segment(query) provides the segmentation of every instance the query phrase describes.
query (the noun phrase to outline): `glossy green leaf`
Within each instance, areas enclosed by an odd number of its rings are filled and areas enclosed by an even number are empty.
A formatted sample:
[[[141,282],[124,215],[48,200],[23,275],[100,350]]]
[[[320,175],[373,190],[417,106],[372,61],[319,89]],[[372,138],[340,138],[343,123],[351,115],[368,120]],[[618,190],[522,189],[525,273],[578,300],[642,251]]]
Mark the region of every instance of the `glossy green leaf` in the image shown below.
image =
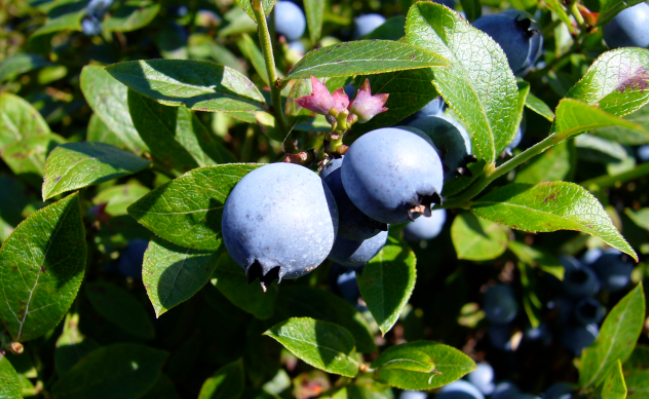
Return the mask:
[[[15,341],[26,341],[39,337],[58,325],[75,298],[82,281],[85,267],[87,250],[84,226],[81,218],[78,194],[73,194],[36,212],[18,226],[0,248],[0,286],[2,290],[0,304],[0,316],[9,332]]]
[[[0,83],[6,80],[12,79],[18,75],[46,66],[51,65],[51,63],[39,55],[24,53],[20,53],[7,58],[0,63]],[[0,97],[1,102],[2,95],[6,95],[9,93],[3,93]]]
[[[37,46],[41,40],[45,40],[49,41],[51,34],[62,31],[82,31],[81,22],[87,3],[83,1],[73,0],[60,0],[55,2],[55,6],[48,11],[48,17],[44,25],[30,35],[29,42],[31,47]]]
[[[627,47],[605,52],[594,61],[580,81],[572,87],[565,97],[582,101],[616,116],[624,116],[637,110],[649,102],[649,72],[648,68],[649,62],[649,50],[632,47]]]
[[[187,300],[197,293],[209,280],[217,264],[218,258],[218,253],[191,249],[178,246],[156,237],[150,242],[144,258],[143,271],[143,281],[152,304],[158,317],[173,307]]]
[[[645,299],[642,285],[640,284],[620,300],[607,316],[594,343],[583,351],[579,367],[579,383],[583,391],[593,390],[601,384],[612,371],[618,361],[624,362],[630,357],[636,342],[643,328],[645,313]]]
[[[22,398],[22,388],[19,376],[18,375],[10,362],[4,355],[0,354],[0,398],[7,399],[18,399]]]
[[[550,121],[554,121],[554,113],[547,104],[530,92],[527,96],[525,102],[526,107]]]
[[[161,374],[161,370],[168,356],[167,352],[132,343],[121,343],[102,347],[88,354],[57,382],[53,385],[52,392],[54,399],[67,398],[65,399],[88,398],[105,399],[118,397],[124,399],[139,398],[152,388]]]
[[[601,26],[605,25],[609,22],[621,11],[642,2],[642,0],[599,0],[599,13],[596,24],[597,26]]]
[[[115,78],[140,94],[164,105],[173,106],[185,105],[189,109],[212,112],[253,112],[261,110],[265,107],[265,100],[261,93],[250,80],[236,70],[209,62],[184,60],[142,60],[115,64],[105,69]]]
[[[559,0],[548,0],[545,4],[565,25],[568,29],[571,34],[575,34],[573,24],[568,15],[565,8]]]
[[[13,94],[3,91],[0,95],[0,152],[4,150],[9,145],[31,135],[50,133],[49,127],[43,118],[33,106],[23,99]]]
[[[396,369],[424,373],[431,373],[435,368],[434,362],[428,354],[424,352],[406,345],[397,345],[389,348],[381,353],[377,359],[372,364],[372,368],[378,370],[375,372],[379,375],[383,370],[392,369]]]
[[[281,320],[291,317],[308,317],[333,323],[345,328],[354,336],[357,351],[361,353],[374,353],[377,348],[373,336],[365,319],[359,311],[343,299],[329,291],[303,286],[295,285],[293,286],[282,286],[278,294],[276,310],[276,317]]]
[[[405,37],[405,16],[401,15],[397,15],[388,19],[381,25],[375,29],[367,35],[362,38],[368,40],[372,40],[376,39],[383,40],[388,40],[397,41]]]
[[[550,232],[560,230],[571,230],[580,231],[599,238],[611,246],[637,259],[636,253],[620,234],[613,224],[609,216],[596,198],[581,186],[572,183],[562,182],[546,182],[535,185],[519,184],[512,184],[496,189],[474,202],[472,206],[472,212],[482,218],[520,230],[532,232]]]
[[[105,212],[113,216],[128,215],[127,207],[151,191],[148,188],[135,183],[130,183],[128,184],[112,186],[102,191],[93,198],[92,201],[94,205],[106,204]]]
[[[88,142],[78,142],[61,145],[55,148],[48,157],[45,167],[42,191],[44,200],[48,199],[65,192],[97,184],[139,172],[149,166],[151,162],[143,158],[138,157],[129,152],[117,148],[108,144]]]
[[[322,28],[323,21],[325,13],[326,0],[304,0],[304,8],[309,32],[309,36],[314,44],[320,39]]]
[[[221,246],[221,219],[222,209],[229,193],[239,180],[249,172],[262,165],[260,164],[225,164],[194,169],[178,178],[155,189],[128,208],[129,214],[139,222],[162,238],[183,247],[216,251]]]
[[[35,188],[40,188],[43,182],[42,177],[44,173],[45,165],[47,156],[56,146],[65,142],[65,139],[55,134],[50,133],[44,134],[31,135],[6,147],[1,154],[2,158],[16,176],[20,177]]]
[[[155,329],[140,301],[132,294],[126,290],[114,284],[104,281],[96,281],[84,285],[85,294],[95,311],[107,320],[132,335],[146,339],[153,339],[155,336]]]
[[[364,133],[379,128],[396,124],[408,116],[413,114],[419,110],[438,95],[432,83],[433,75],[429,69],[401,71],[357,78],[356,82],[358,87],[364,82],[365,78],[369,78],[372,94],[388,93],[389,97],[385,105],[389,110],[379,114],[366,123],[357,123],[353,125],[353,133]]]
[[[356,377],[360,365],[356,358],[354,339],[350,332],[344,328],[332,323],[317,320],[309,318],[291,318],[274,326],[263,334],[278,341],[293,354],[311,366],[333,374],[337,374],[348,377]]]
[[[574,173],[577,160],[575,146],[572,141],[566,140],[550,148],[538,156],[534,158],[523,168],[518,172],[514,180],[515,183],[533,184],[552,181],[569,181]]]
[[[619,359],[616,365],[614,365],[609,375],[604,382],[602,389],[602,399],[625,399],[627,395],[627,389],[624,378],[623,374],[622,365]]]
[[[391,350],[407,351],[408,350],[420,352],[428,356],[434,364],[436,369],[441,374],[394,368],[379,368],[375,373],[375,378],[379,381],[401,389],[416,390],[426,390],[440,387],[458,379],[475,369],[476,365],[473,360],[459,350],[449,346],[429,341],[417,341],[393,347],[383,352],[371,366],[381,364],[383,358],[390,355]]]
[[[86,355],[94,350],[99,348],[99,345],[93,340],[84,336],[79,329],[79,313],[70,312],[66,315],[63,327],[63,331],[56,342],[56,348],[54,352],[54,361],[58,375],[63,375],[66,373]]]
[[[645,399],[649,397],[649,347],[641,345],[637,345],[628,360],[624,364],[623,371],[627,389],[627,397],[630,399]]]
[[[564,268],[556,257],[544,250],[527,245],[517,241],[510,241],[508,245],[509,249],[517,256],[519,260],[532,267],[537,268],[556,277],[556,278],[563,281],[564,272]]]
[[[612,126],[617,126],[636,131],[644,135],[649,135],[649,131],[646,131],[642,126],[634,124],[622,118],[613,115],[593,106],[590,106],[580,101],[569,99],[562,99],[556,110],[556,116],[555,125],[557,134],[567,137],[572,137],[589,130]]]
[[[246,68],[240,61],[227,47],[220,44],[215,41],[214,38],[206,34],[194,33],[189,37],[188,46],[189,57],[192,59],[211,61],[221,65],[227,66],[245,74]],[[250,60],[248,56],[247,57],[242,49],[242,53]],[[262,65],[264,63],[262,55]],[[237,45],[239,42],[237,39]]]
[[[219,254],[212,277],[211,284],[217,287],[221,293],[227,297],[233,304],[259,319],[268,319],[273,315],[276,306],[278,289],[276,285],[270,285],[265,293],[257,283],[248,284],[248,278],[243,270],[231,257],[226,250],[222,250]]]
[[[256,18],[252,9],[251,0],[235,0],[238,5],[245,10],[252,20],[256,22]],[[266,16],[268,16],[272,10],[276,1],[277,0],[260,0],[262,4],[263,9]]]
[[[81,89],[89,105],[104,124],[123,144],[123,148],[137,153],[148,152],[148,148],[137,132],[130,115],[127,100],[127,87],[112,77],[104,68],[89,64],[82,69],[80,80]],[[108,140],[106,143],[122,147]]]
[[[169,107],[156,102],[129,90],[128,99],[129,108],[134,124],[140,135],[150,149],[150,153],[156,160],[170,169],[180,173],[199,167],[231,162],[235,161],[234,157],[220,144],[216,140],[212,134],[200,121],[192,111],[184,107]]]
[[[481,219],[470,213],[465,212],[457,215],[452,224],[451,229],[451,236],[458,259],[465,259],[477,261],[482,261],[495,259],[502,254],[506,250],[508,241],[507,233],[503,227],[487,220]]]
[[[579,159],[598,163],[607,164],[613,163],[618,164],[622,162],[629,156],[626,149],[620,144],[592,135],[586,133],[578,136],[574,140],[577,153]]]
[[[241,359],[224,366],[217,370],[215,374],[204,382],[198,397],[200,399],[237,399],[241,397],[244,389],[245,378],[243,361]]]
[[[188,43],[187,35],[184,30],[185,28],[173,20],[167,20],[166,22],[159,25],[157,31],[153,36],[153,40],[160,53],[164,59],[175,60],[186,60],[189,58]],[[148,90],[150,87],[146,86]]]
[[[402,42],[383,40],[363,40],[341,43],[311,51],[304,56],[291,70],[285,81],[299,78],[320,77],[328,77],[366,75],[406,70],[440,67],[448,65],[448,61],[443,57],[431,51]]]
[[[93,113],[90,118],[85,139],[90,142],[98,142],[108,144],[123,149],[128,149],[128,145],[123,142],[120,137],[115,134],[103,121],[97,114]]]
[[[383,334],[387,333],[396,323],[403,308],[408,302],[414,288],[416,277],[416,257],[410,248],[405,243],[388,236],[388,241],[378,254],[364,266],[363,273],[357,276],[357,282],[363,298]]]
[[[266,70],[265,61],[262,53],[253,39],[248,34],[244,33],[237,40],[238,47],[247,60],[250,62],[257,73],[262,79],[266,85],[269,85],[268,74]]]
[[[613,126],[597,129],[591,132],[593,134],[608,140],[616,142],[623,145],[638,145],[649,144],[649,115],[649,105],[646,105],[637,111],[622,118],[626,121],[643,128],[643,130],[641,131],[626,128],[623,126]]]
[[[146,26],[151,22],[158,13],[161,7],[159,3],[151,0],[129,0],[120,3],[117,7],[111,10],[110,14],[103,22],[103,28],[109,31],[128,32],[136,30]]]
[[[433,83],[446,102],[465,123],[470,134],[475,155],[480,159],[492,162],[514,138],[519,125],[521,116],[518,91],[515,79],[502,50],[488,35],[474,28],[457,13],[442,5],[431,2],[418,2],[408,12],[406,28],[408,42],[439,54],[450,61],[449,67],[436,69]]]

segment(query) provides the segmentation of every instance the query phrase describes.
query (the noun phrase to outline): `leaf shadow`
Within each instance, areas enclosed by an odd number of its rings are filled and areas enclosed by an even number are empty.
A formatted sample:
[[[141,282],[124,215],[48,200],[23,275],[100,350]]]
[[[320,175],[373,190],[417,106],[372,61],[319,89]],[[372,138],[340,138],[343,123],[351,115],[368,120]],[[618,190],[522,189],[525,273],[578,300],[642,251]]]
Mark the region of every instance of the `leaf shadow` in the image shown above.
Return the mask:
[[[319,320],[315,320],[315,334],[318,351],[321,359],[325,365],[331,365],[334,361],[338,361],[342,360],[339,355],[340,351],[346,355],[350,355],[354,346],[352,341],[350,349],[346,352],[342,349],[348,347],[350,343],[341,336],[336,334],[332,334],[332,329],[331,324],[327,325],[328,324]]]

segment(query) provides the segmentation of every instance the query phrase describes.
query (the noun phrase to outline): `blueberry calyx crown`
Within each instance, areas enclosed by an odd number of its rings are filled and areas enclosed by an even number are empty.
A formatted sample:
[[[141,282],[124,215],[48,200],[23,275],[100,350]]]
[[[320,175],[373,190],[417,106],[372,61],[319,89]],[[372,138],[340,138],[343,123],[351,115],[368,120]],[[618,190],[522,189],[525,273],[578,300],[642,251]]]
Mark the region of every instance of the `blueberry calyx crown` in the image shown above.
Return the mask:
[[[431,208],[433,204],[441,204],[442,200],[438,193],[434,193],[431,195],[422,195],[418,193],[418,197],[414,204],[407,210],[408,217],[411,221],[415,221],[415,215],[420,214],[426,217],[430,217],[432,213]]]
[[[278,280],[278,283],[280,283],[282,278],[280,271],[280,266],[276,266],[268,270],[264,275],[264,268],[256,259],[248,268],[246,272],[248,276],[248,285],[258,278],[260,282],[263,292],[266,292],[268,288],[274,280]]]
[[[526,35],[527,39],[530,39],[536,35],[540,33],[538,29],[530,29],[532,26],[532,20],[528,18],[524,17],[521,18],[523,19],[516,18],[515,23],[516,21],[517,28],[519,28]]]

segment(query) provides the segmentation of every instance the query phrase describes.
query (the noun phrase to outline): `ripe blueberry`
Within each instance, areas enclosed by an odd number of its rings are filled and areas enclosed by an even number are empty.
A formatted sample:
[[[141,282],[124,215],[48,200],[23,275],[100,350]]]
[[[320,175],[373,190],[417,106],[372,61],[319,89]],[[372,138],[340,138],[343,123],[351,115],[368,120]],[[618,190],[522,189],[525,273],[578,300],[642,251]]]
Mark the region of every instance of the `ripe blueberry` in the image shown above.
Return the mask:
[[[300,39],[304,34],[306,27],[306,19],[304,14],[300,7],[289,1],[278,1],[275,6],[275,28],[277,33],[286,37],[290,41],[294,41]]]
[[[446,209],[437,209],[432,211],[430,218],[418,218],[413,222],[409,222],[403,231],[404,237],[408,240],[413,241],[430,240],[437,237],[442,230],[446,219]]]
[[[367,35],[383,24],[387,20],[381,15],[372,13],[363,15],[354,19],[354,38],[357,39]]]
[[[486,318],[494,323],[505,324],[511,322],[516,316],[518,312],[518,305],[513,291],[509,286],[498,284],[487,289],[484,298],[484,309]]]
[[[330,273],[330,285],[332,292],[333,292],[339,295],[349,303],[353,305],[357,305],[360,293],[356,279],[356,273],[354,269],[336,264],[334,264]]]
[[[351,240],[363,240],[375,236],[383,231],[387,231],[388,227],[387,224],[375,221],[363,213],[352,203],[344,189],[341,176],[341,167],[343,163],[344,158],[333,159],[325,165],[320,175],[331,191],[336,201],[339,214],[339,219],[338,236]]]
[[[474,27],[481,30],[491,36],[493,40],[501,46],[508,60],[509,65],[516,76],[523,76],[528,72],[539,57],[541,53],[543,41],[543,37],[528,14],[522,11],[516,10],[508,10],[500,13],[486,15],[479,18],[473,22]]]
[[[464,380],[457,380],[442,387],[438,394],[434,397],[437,399],[484,399],[484,395],[472,384]]]
[[[273,163],[261,167],[247,174],[234,188],[227,199],[223,210],[222,225],[223,241],[232,258],[245,270],[249,277],[249,281],[259,278],[264,290],[274,279],[297,278],[313,270],[326,259],[333,246],[338,226],[338,213],[334,198],[329,189],[315,173],[301,165],[286,163]]]
[[[467,378],[469,382],[473,384],[483,395],[488,395],[492,394],[495,388],[494,381],[494,371],[492,366],[486,363],[478,363],[476,370],[468,374]]]
[[[372,237],[362,240],[350,240],[341,236],[338,236],[328,257],[331,260],[345,266],[355,267],[363,265],[376,256],[386,243],[388,235],[388,231],[384,231]]]
[[[512,333],[513,333],[511,325],[507,324],[491,324],[488,330],[488,337],[490,342],[493,347],[499,350],[509,352],[513,350],[514,348],[512,337]]]
[[[118,263],[117,267],[119,272],[124,276],[139,280],[142,280],[142,269],[144,254],[148,246],[148,241],[141,239],[134,239],[128,243],[126,247],[122,250],[118,259]]]
[[[594,324],[599,323],[604,316],[604,309],[600,302],[592,298],[585,298],[578,302],[575,306],[574,312],[576,320],[583,325]]]
[[[502,381],[496,385],[495,389],[492,396],[492,399],[513,399],[517,397],[520,393],[518,387],[509,381]]]
[[[402,391],[399,397],[399,399],[427,399],[428,395],[424,392],[416,391]]]
[[[630,283],[631,275],[634,267],[632,263],[625,260],[624,255],[619,251],[615,249],[608,249],[600,251],[600,255],[590,266],[597,276],[602,285],[602,288],[610,292],[615,292],[623,289]]]
[[[618,14],[608,23],[603,28],[604,39],[607,45],[613,49],[621,47],[638,47],[645,48],[649,46],[649,4],[642,2],[623,10]]]
[[[353,203],[364,213],[373,219],[387,224],[400,223],[413,220],[421,214],[431,216],[431,204],[441,202],[440,194],[443,184],[443,172],[441,162],[433,146],[417,134],[396,128],[383,128],[366,133],[355,141],[349,148],[343,161],[342,172],[342,179],[345,190]]]
[[[561,338],[561,342],[564,347],[572,352],[576,356],[580,356],[583,349],[591,345],[595,340],[599,334],[599,330],[596,324],[590,324],[586,326],[567,327],[562,333]]]
[[[600,289],[600,284],[595,273],[587,266],[579,264],[577,267],[571,267],[566,263],[564,266],[565,273],[564,274],[563,287],[566,294],[574,298],[580,298],[594,296]]]

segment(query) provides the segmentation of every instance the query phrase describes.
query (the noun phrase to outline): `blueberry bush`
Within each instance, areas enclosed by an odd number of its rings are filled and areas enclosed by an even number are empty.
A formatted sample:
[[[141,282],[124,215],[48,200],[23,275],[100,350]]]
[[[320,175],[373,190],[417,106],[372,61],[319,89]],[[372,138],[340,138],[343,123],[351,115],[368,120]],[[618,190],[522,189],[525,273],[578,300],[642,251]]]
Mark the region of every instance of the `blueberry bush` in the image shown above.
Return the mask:
[[[649,399],[649,328],[643,284],[649,281],[649,31],[649,4],[636,0],[447,0],[443,1],[381,0],[0,0],[0,398],[166,398],[497,399]]]

